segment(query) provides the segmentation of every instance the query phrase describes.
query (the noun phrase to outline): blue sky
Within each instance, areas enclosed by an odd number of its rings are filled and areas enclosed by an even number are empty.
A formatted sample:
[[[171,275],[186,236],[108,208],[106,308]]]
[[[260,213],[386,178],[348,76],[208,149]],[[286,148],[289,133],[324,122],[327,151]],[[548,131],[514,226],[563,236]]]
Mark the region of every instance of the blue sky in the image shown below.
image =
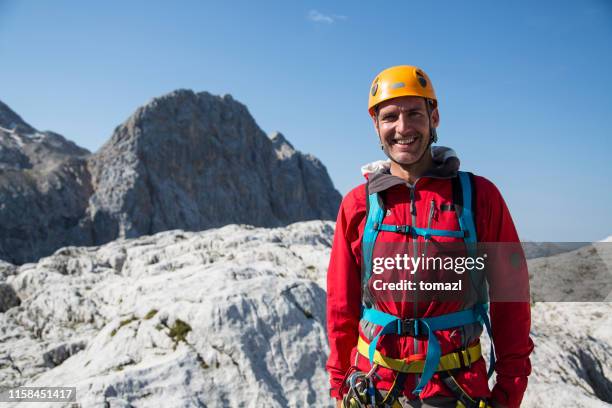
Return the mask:
[[[369,85],[376,73],[390,65],[417,64],[431,76],[441,107],[440,144],[453,147],[461,156],[462,168],[490,178],[501,189],[523,239],[557,241],[595,241],[612,234],[612,119],[612,4],[606,0],[514,2],[466,1],[393,1],[360,5],[355,2],[306,1],[166,2],[150,1],[104,2],[0,0],[0,98],[39,130],[53,130],[95,152],[110,136],[114,128],[150,99],[178,88],[232,95],[246,105],[266,134],[279,129],[298,149],[321,158],[339,191],[344,194],[361,182],[360,165],[382,158],[366,108]]]

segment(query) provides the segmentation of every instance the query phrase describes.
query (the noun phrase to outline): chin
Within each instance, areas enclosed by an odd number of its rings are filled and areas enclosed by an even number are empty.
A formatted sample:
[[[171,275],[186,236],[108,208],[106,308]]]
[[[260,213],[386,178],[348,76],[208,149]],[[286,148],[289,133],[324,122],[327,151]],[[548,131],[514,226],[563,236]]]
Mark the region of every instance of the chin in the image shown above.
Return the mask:
[[[391,160],[401,165],[410,165],[415,164],[418,160],[418,156],[412,156],[408,157],[404,156],[396,157],[398,156],[390,156]]]

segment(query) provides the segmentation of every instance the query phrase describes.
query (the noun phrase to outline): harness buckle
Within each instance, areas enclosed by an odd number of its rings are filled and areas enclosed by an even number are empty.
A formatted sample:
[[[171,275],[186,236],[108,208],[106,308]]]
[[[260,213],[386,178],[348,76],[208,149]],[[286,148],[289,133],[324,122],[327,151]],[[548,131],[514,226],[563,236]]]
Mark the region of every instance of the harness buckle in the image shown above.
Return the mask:
[[[398,321],[398,334],[400,335],[414,337],[427,337],[427,330],[426,326],[422,323],[420,319],[402,319]]]
[[[460,365],[460,369],[463,369],[467,367],[467,365],[466,360],[471,363],[470,359],[469,352],[467,352],[467,349],[461,349],[457,352],[459,359]]]
[[[410,226],[408,225],[396,225],[395,228],[397,233],[407,234],[410,230]]]

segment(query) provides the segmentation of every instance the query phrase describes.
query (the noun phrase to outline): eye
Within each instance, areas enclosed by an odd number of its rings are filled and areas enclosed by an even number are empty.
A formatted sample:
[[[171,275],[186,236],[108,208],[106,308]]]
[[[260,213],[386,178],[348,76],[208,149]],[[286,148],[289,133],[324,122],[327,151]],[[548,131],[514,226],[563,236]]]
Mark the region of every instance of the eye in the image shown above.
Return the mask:
[[[390,113],[382,115],[381,120],[382,121],[388,122],[393,121],[397,119],[397,114]]]

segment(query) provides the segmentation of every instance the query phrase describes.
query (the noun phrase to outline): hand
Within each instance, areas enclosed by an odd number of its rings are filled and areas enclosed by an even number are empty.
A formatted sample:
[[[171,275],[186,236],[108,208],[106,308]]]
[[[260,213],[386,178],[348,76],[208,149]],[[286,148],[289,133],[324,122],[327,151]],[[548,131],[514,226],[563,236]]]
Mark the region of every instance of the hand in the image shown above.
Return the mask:
[[[343,408],[342,401],[343,400],[336,400],[336,408]]]

